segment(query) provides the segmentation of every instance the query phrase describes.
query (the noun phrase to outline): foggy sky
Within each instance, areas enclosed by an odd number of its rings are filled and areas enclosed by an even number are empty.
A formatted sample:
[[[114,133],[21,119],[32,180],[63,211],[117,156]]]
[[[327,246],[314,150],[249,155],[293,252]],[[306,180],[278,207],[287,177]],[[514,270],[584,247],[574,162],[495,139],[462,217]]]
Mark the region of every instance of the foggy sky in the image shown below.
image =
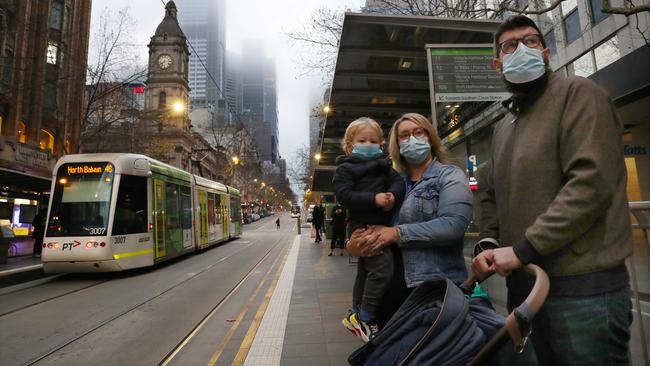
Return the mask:
[[[300,52],[306,52],[298,46],[292,46],[290,40],[284,35],[287,31],[299,29],[302,23],[307,22],[314,10],[325,5],[330,8],[358,10],[364,0],[227,0],[226,26],[227,50],[240,53],[242,41],[246,39],[258,39],[263,41],[266,55],[276,59],[279,133],[279,149],[281,155],[290,165],[293,153],[301,146],[309,144],[308,129],[310,103],[318,102],[322,96],[324,88],[322,79],[317,76],[308,77],[298,76],[304,72],[295,63]],[[130,6],[129,13],[134,18],[132,39],[141,51],[140,58],[142,64],[146,64],[148,53],[147,45],[157,26],[164,17],[164,6],[161,0],[93,0],[92,7],[91,33],[99,23],[99,17],[109,5],[115,11]],[[174,0],[177,4],[193,0]]]

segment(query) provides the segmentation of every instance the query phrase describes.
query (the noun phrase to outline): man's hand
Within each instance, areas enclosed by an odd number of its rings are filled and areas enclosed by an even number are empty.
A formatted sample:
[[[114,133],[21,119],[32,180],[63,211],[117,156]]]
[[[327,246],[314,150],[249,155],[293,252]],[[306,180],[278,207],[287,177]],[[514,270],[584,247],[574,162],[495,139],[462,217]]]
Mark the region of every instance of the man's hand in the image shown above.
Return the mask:
[[[493,261],[494,270],[499,274],[503,276],[509,275],[511,271],[519,268],[523,266],[522,262],[519,259],[514,252],[513,248],[510,246],[506,247],[498,248],[493,250]]]
[[[493,262],[494,260],[494,250],[490,249],[491,250],[485,250],[480,253],[473,259],[471,268],[473,273],[482,281],[495,271]]]

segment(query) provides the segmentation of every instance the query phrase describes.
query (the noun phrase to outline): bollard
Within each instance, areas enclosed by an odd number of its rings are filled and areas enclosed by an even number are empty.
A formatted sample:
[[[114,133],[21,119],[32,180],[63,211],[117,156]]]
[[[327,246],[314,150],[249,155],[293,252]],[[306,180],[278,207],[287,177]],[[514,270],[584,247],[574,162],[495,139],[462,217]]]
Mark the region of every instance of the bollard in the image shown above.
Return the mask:
[[[298,228],[297,231],[298,235],[302,234],[301,233],[301,227],[300,216],[298,216],[297,221]]]

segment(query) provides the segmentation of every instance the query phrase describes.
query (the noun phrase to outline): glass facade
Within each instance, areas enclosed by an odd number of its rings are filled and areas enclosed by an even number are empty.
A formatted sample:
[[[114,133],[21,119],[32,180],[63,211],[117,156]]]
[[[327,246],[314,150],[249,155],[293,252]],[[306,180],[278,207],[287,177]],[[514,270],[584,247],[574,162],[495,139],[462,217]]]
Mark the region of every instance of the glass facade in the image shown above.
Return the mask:
[[[602,12],[603,1],[601,0],[588,0],[590,7],[590,12],[593,24],[596,24],[603,20],[607,18],[610,14]]]
[[[614,36],[594,49],[594,56],[596,65],[596,69],[599,70],[614,62],[619,59],[620,59],[621,55],[619,47],[618,37]]]
[[[564,24],[565,35],[567,44],[571,43],[581,37],[582,31],[580,24],[580,19],[578,9],[575,9],[565,17],[563,22]]]

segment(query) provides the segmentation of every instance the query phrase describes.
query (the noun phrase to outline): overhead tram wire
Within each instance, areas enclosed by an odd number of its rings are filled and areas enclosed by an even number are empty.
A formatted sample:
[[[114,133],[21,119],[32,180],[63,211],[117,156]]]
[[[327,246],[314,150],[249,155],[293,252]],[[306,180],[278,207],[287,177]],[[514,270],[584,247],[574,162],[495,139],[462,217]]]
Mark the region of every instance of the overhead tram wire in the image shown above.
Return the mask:
[[[190,47],[192,51],[196,56],[200,62],[202,67],[206,72],[214,84],[218,91],[220,95],[224,99],[226,106],[230,113],[236,117],[236,121],[238,126],[243,126],[240,114],[235,111],[231,108],[231,104],[219,85],[214,78],[210,71],[206,67],[204,62],[194,48],[188,37],[186,37],[186,41]],[[164,7],[167,5],[164,0],[160,0]]]

